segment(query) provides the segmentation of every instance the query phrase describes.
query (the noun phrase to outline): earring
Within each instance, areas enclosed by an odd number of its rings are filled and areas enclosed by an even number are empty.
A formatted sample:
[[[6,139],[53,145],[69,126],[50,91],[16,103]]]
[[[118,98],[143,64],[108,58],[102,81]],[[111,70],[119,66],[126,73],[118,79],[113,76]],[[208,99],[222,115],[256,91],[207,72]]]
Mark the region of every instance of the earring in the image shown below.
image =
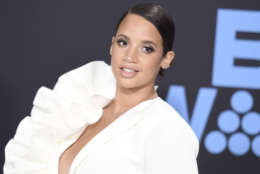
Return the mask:
[[[110,49],[110,55],[112,55],[112,49]]]

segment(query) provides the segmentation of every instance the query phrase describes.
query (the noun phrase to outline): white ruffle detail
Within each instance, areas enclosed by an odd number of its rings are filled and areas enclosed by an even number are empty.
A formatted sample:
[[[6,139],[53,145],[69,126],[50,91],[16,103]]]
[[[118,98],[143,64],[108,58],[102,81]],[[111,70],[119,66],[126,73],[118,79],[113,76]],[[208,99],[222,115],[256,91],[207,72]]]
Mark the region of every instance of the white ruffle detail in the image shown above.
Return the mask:
[[[33,107],[31,111],[31,115],[24,118],[19,124],[14,138],[10,140],[6,146],[5,155],[4,174],[51,174],[48,164],[49,160],[54,153],[60,141],[64,141],[72,136],[80,134],[87,126],[98,121],[102,115],[103,107],[111,101],[115,94],[115,81],[110,66],[101,61],[94,61],[67,73],[60,77],[53,90],[42,86],[37,92],[33,103]]]

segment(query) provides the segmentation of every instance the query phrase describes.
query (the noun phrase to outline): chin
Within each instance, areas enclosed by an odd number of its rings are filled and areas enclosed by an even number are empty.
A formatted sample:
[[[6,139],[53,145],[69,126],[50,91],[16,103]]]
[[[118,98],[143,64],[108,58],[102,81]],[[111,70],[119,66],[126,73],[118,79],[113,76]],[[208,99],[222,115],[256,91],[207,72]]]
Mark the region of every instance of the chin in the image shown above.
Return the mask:
[[[149,87],[149,86],[153,86],[151,82],[145,82],[144,80],[132,79],[131,80],[127,79],[118,79],[117,86],[118,87],[126,89],[130,89],[134,90],[135,88],[135,90]]]
[[[117,86],[121,88],[132,89],[139,88],[143,85],[138,84],[138,82],[135,82],[137,81],[130,79],[132,80],[126,79],[117,79]]]

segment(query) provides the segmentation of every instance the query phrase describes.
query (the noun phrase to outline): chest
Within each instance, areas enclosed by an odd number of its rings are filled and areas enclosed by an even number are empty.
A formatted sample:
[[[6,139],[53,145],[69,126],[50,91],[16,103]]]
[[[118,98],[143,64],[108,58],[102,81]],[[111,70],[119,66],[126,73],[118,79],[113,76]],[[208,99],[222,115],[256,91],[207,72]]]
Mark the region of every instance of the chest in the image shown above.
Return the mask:
[[[108,173],[143,174],[144,170],[144,140],[139,131],[136,127],[132,127],[131,129],[127,131],[122,133],[116,137],[101,144],[94,144],[91,149],[84,151],[84,147],[83,150],[82,157],[77,166],[77,170],[75,170],[75,174],[84,174],[89,172],[93,174]]]
[[[102,117],[101,118],[97,123],[87,126],[87,127],[77,140],[66,149],[61,155],[59,159],[59,174],[69,174],[70,169],[73,161],[82,148],[87,145],[90,140],[94,137],[101,131],[110,124],[114,120],[110,119],[111,120],[105,119],[105,115],[106,113],[104,112]]]
[[[139,126],[134,126],[110,140],[100,143],[98,143],[99,140],[92,141],[91,139],[97,135],[101,131],[106,127],[105,123],[102,127],[101,124],[97,126],[88,127],[78,140],[72,145],[61,155],[59,163],[59,174],[68,174],[70,170],[70,166],[75,162],[77,167],[75,171],[75,164],[74,165],[73,174],[79,174],[88,172],[93,173],[123,173],[126,167],[130,171],[137,174],[143,171],[143,164],[144,140],[141,132]],[[101,134],[100,138],[101,140],[103,135],[107,138],[109,134]]]
[[[117,154],[122,155],[126,152],[133,152],[138,141],[138,130],[128,132],[124,134],[124,136],[119,139],[114,139],[111,147],[108,143],[107,146],[102,147],[98,149],[98,148],[98,143],[92,146],[93,143],[88,143],[94,138],[98,137],[102,142],[104,138],[105,139],[109,140],[109,136],[114,136],[116,135],[126,128],[131,125],[134,127],[133,123],[138,122],[137,120],[132,120],[130,119],[132,115],[124,115],[124,119],[120,118],[121,113],[113,114],[109,108],[105,108],[103,111],[103,114],[100,120],[94,124],[88,126],[76,141],[67,148],[61,155],[59,159],[59,174],[69,174],[71,166],[73,162],[78,155],[82,155],[81,151],[94,151],[88,148],[92,147],[99,150],[95,153],[102,153],[103,155],[116,157],[115,154],[111,154],[115,149]],[[112,160],[106,159],[108,160],[104,160],[104,164],[105,163]],[[128,126],[124,126],[124,122]],[[95,139],[94,143],[97,142]],[[95,163],[98,164],[98,161]],[[104,157],[101,159],[105,159]],[[126,120],[124,121],[121,120]],[[100,134],[101,131],[101,136]],[[84,152],[83,155],[84,157]]]

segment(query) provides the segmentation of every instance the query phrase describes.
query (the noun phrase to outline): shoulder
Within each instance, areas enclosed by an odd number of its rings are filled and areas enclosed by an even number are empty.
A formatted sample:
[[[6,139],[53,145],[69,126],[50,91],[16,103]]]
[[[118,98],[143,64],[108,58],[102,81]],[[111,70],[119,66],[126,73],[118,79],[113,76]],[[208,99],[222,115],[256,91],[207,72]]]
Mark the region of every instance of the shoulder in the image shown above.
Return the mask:
[[[113,78],[110,66],[102,61],[93,61],[70,71],[60,76],[53,90],[42,86],[38,90],[33,101],[33,106],[30,115],[24,118],[19,124],[14,137],[7,143],[5,150],[5,156],[4,173],[37,173],[37,171],[44,170],[43,173],[48,173],[46,165],[49,165],[50,157],[62,141],[66,141],[74,137],[75,138],[79,136],[86,126],[95,122],[100,118],[102,109],[101,106],[94,105],[90,97],[97,93],[109,97],[113,94],[115,83],[109,83]],[[19,164],[26,164],[25,166]]]
[[[167,103],[161,99],[152,104],[148,111],[144,122],[147,123],[143,127],[143,131],[145,128],[145,133],[143,138],[144,142],[144,148],[145,168],[147,172],[152,174],[163,173],[178,173],[197,174],[198,172],[196,159],[198,155],[199,149],[199,144],[197,139],[191,128],[185,120]]]
[[[84,79],[88,79],[87,77],[93,76],[94,75],[98,76],[104,75],[107,73],[111,73],[110,72],[111,70],[110,65],[103,61],[91,61],[81,66],[71,70],[63,74],[59,77],[59,80],[68,79],[80,80]],[[103,72],[107,72],[105,73]]]
[[[177,111],[170,105],[165,101],[159,97],[159,98],[154,101],[146,111],[146,121],[154,124],[157,126],[165,126],[169,125],[170,127],[181,128],[187,129],[192,131],[191,127],[189,125]]]
[[[163,141],[176,144],[177,142],[180,146],[184,145],[187,145],[192,148],[195,152],[197,155],[199,147],[199,142],[194,132],[190,126],[179,114],[174,108],[165,101],[160,98],[150,106],[146,113],[144,121],[144,126],[146,130],[146,135],[150,140],[153,139],[160,139]]]
[[[54,87],[54,90],[58,92],[61,91],[64,95],[69,96],[66,94],[71,93],[78,93],[80,98],[80,93],[98,94],[108,98],[112,98],[114,96],[115,90],[115,84],[116,84],[114,76],[112,72],[111,67],[110,65],[103,61],[92,61],[90,62],[85,64],[79,67],[67,72],[63,74],[59,77],[57,82]]]

